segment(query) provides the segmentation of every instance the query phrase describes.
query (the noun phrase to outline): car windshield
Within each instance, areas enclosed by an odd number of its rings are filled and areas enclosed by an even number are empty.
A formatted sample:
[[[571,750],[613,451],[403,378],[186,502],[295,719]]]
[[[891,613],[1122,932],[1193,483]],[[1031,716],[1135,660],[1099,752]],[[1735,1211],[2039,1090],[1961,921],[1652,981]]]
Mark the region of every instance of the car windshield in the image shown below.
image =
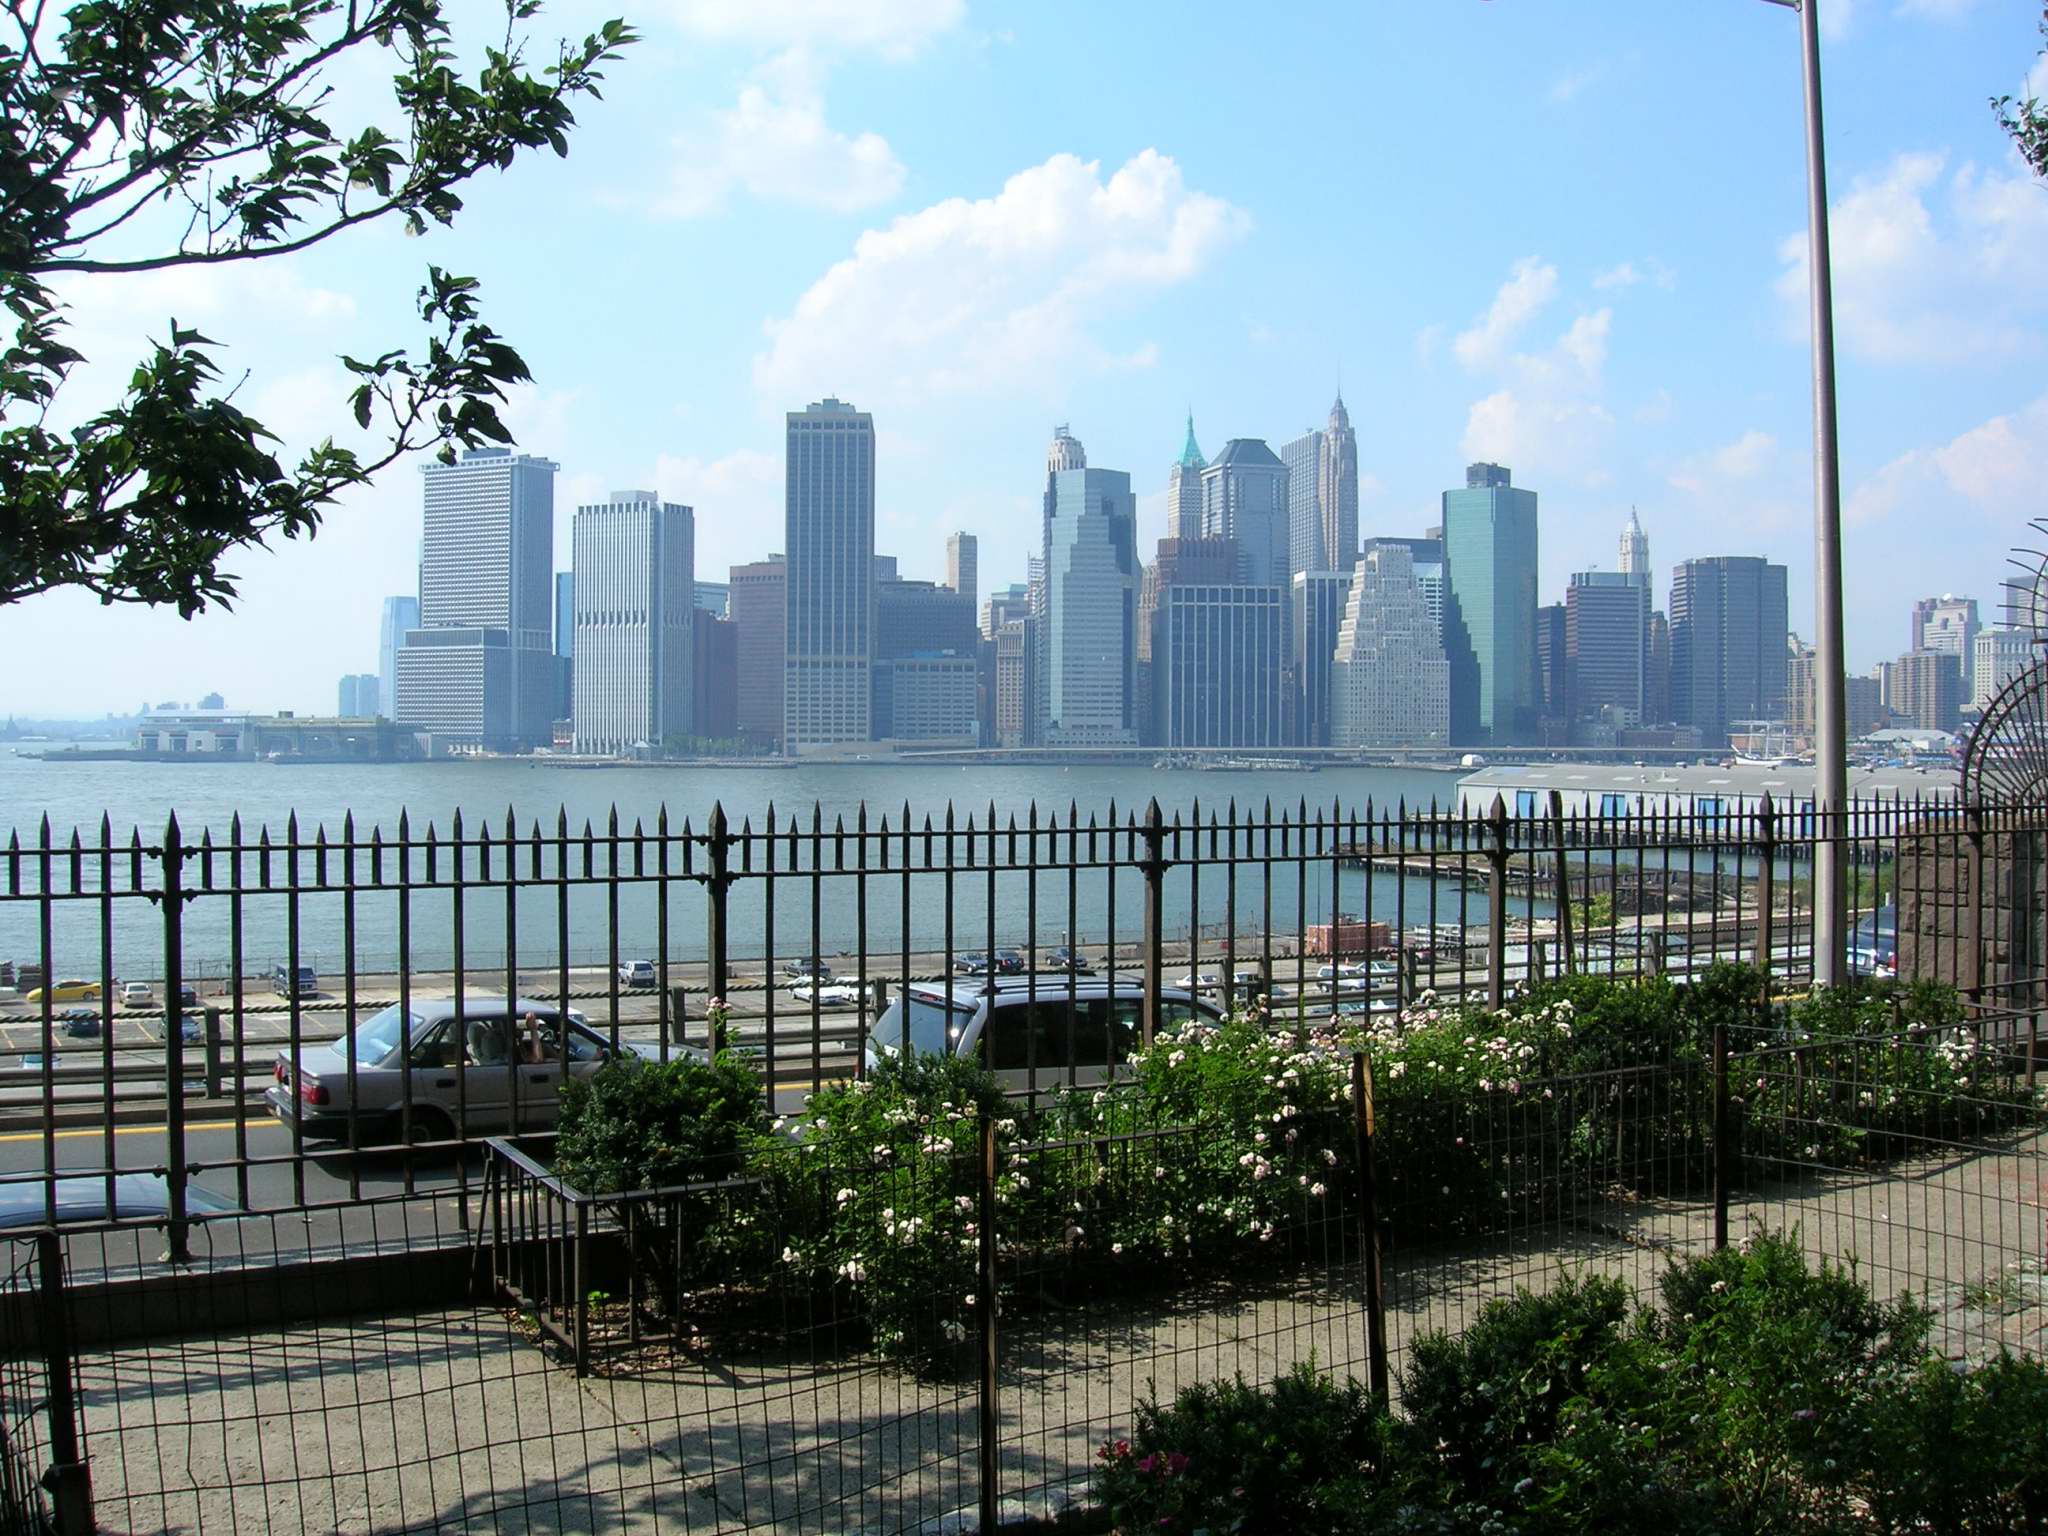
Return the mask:
[[[936,995],[911,992],[908,997],[910,1038],[913,1050],[924,1053],[945,1053],[948,1048],[947,1022],[950,1015],[955,1030],[965,1027],[974,1010],[957,1003],[949,1004]],[[879,1049],[893,1051],[902,1045],[904,1001],[898,998],[872,1026],[871,1039]]]
[[[382,1061],[399,1048],[402,1030],[402,1014],[398,1005],[393,1004],[374,1016],[350,1035],[342,1036],[334,1042],[334,1048],[346,1055],[351,1054],[359,1064],[372,1064]],[[416,1034],[422,1030],[424,1021],[418,1013],[411,1014],[411,1031]]]

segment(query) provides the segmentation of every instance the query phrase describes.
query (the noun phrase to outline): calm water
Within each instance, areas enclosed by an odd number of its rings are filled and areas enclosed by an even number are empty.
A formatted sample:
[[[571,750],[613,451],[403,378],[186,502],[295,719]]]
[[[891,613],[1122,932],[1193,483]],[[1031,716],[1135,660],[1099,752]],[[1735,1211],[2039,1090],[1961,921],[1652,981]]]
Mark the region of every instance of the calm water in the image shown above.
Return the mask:
[[[810,826],[814,805],[828,830],[842,817],[850,827],[864,802],[873,827],[885,813],[895,828],[907,801],[915,826],[942,826],[947,807],[983,826],[992,801],[1001,826],[1030,813],[1124,818],[1156,795],[1168,819],[1221,808],[1328,811],[1455,799],[1457,775],[1416,769],[1330,768],[1313,774],[1158,771],[1143,767],[815,765],[778,769],[672,767],[576,769],[510,760],[383,765],[49,763],[0,750],[0,826],[33,841],[45,814],[61,844],[74,829],[94,841],[104,814],[122,843],[137,828],[145,844],[157,844],[173,811],[188,842],[208,829],[221,841],[239,812],[247,840],[265,826],[279,839],[294,811],[304,839],[323,826],[333,839],[350,811],[360,840],[375,826],[391,839],[403,810],[417,839],[432,825],[444,838],[458,809],[472,839],[483,822],[500,834],[509,808],[523,831],[590,824],[601,833],[614,807],[624,832],[667,811],[673,830],[687,817],[700,831],[716,801],[739,823]],[[502,963],[509,930],[522,969],[553,960],[566,911],[571,960],[600,961],[609,953],[612,919],[604,888],[573,885],[565,896],[549,885],[521,891],[509,920],[502,890],[460,897],[465,955],[473,965]],[[994,901],[996,942],[1056,944],[1073,933],[1089,944],[1140,935],[1142,886],[1135,872],[1082,874],[1070,895],[1065,875],[999,877]],[[103,937],[113,944],[116,974],[161,975],[162,923],[151,904],[59,903],[52,961],[61,972],[98,974]],[[251,896],[243,902],[244,972],[260,973],[285,956],[295,906],[302,956],[328,974],[340,968],[346,912],[339,893]],[[735,953],[796,955],[812,948],[812,882],[801,878],[775,881],[773,912],[760,879],[735,887],[732,926]],[[1257,868],[1240,869],[1236,913],[1241,929],[1266,922],[1277,932],[1326,918],[1332,906],[1329,867],[1288,865],[1275,867],[1270,898]],[[446,890],[416,894],[407,905],[403,946],[416,969],[449,965],[458,898]],[[396,963],[401,949],[399,901],[389,891],[365,893],[353,903],[358,965],[373,971]],[[201,974],[219,974],[230,953],[228,900],[204,895],[187,908],[185,963]],[[862,881],[838,875],[818,883],[816,948],[833,955],[855,946]],[[1223,872],[1210,869],[1196,892],[1182,869],[1166,881],[1166,923],[1171,936],[1226,917]],[[661,931],[654,881],[621,889],[617,927],[622,956],[653,954]],[[869,949],[885,954],[903,944],[901,878],[870,876],[865,882]],[[668,883],[668,953],[680,961],[702,955],[704,914],[698,886]],[[951,922],[955,948],[979,948],[989,936],[986,876],[956,879]],[[947,932],[943,877],[913,881],[909,937],[914,948],[940,948]],[[1392,917],[1401,899],[1410,924],[1430,917],[1427,883],[1379,875],[1369,896],[1374,917]],[[0,902],[0,958],[31,959],[39,951],[36,904]],[[1336,898],[1340,910],[1363,913],[1368,899],[1363,874],[1345,870]],[[1438,890],[1437,921],[1460,920],[1448,888]],[[542,869],[552,878],[557,862],[546,850]]]

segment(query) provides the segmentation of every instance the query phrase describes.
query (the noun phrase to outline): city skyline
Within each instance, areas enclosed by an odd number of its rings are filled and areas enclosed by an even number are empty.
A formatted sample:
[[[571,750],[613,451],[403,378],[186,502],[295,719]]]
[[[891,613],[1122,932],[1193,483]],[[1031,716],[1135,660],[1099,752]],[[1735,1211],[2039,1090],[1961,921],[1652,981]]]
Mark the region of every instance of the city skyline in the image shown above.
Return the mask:
[[[581,124],[570,160],[478,186],[460,228],[417,244],[364,231],[242,281],[227,268],[66,292],[88,353],[122,356],[173,313],[224,341],[223,367],[293,455],[342,422],[338,354],[394,319],[426,259],[479,276],[490,315],[535,367],[507,413],[522,450],[563,463],[555,547],[568,548],[567,511],[625,483],[698,508],[704,571],[765,556],[781,497],[780,413],[833,391],[885,422],[877,537],[913,578],[939,579],[946,531],[976,532],[985,588],[1011,577],[1036,539],[1034,467],[1047,423],[1065,419],[1134,479],[1141,550],[1165,532],[1165,482],[1191,403],[1204,442],[1259,436],[1276,448],[1321,422],[1340,383],[1356,435],[1362,534],[1421,532],[1436,492],[1473,458],[1505,461],[1546,497],[1542,592],[1557,595],[1636,504],[1666,563],[1743,548],[1788,566],[1792,627],[1811,632],[1808,410],[1796,25],[1771,7],[1683,8],[1612,19],[1477,3],[1309,14],[1310,50],[1288,29],[1188,27],[1174,69],[1143,68],[1161,18],[1145,8],[1017,10],[965,0],[879,11],[853,28],[774,7],[748,16],[689,0],[658,17]],[[2048,405],[2038,384],[2048,215],[1983,102],[2022,89],[2040,48],[2022,7],[1870,0],[1825,8],[1840,345],[1850,664],[1858,672],[1898,650],[1898,611],[1930,590],[1975,593],[1989,618],[2019,506],[2048,465]],[[320,537],[240,557],[241,608],[194,622],[52,596],[0,617],[0,646],[63,659],[0,688],[0,711],[87,714],[219,688],[252,708],[316,706],[339,675],[377,668],[361,639],[383,596],[409,590],[418,537],[405,465],[335,509]],[[599,219],[689,235],[683,282],[658,282],[642,242],[595,248],[573,234]],[[1265,69],[1296,80],[1284,103],[1190,98],[1187,72]],[[1433,129],[1407,152],[1348,160],[1349,196],[1329,196],[1328,135],[1391,143],[1421,120]],[[1451,84],[1493,100],[1517,132],[1440,113]],[[628,391],[657,347],[688,364]],[[555,303],[561,271],[577,273],[574,303]]]

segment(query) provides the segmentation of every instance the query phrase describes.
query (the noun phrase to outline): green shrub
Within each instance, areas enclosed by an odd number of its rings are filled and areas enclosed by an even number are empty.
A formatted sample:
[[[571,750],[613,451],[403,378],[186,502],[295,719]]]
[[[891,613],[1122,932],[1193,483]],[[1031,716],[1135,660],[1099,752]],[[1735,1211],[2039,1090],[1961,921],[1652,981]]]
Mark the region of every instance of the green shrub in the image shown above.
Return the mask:
[[[1094,1496],[1120,1530],[1176,1536],[1197,1531],[1312,1535],[1364,1529],[1361,1515],[1376,1493],[1386,1446],[1386,1422],[1357,1381],[1338,1384],[1315,1369],[1311,1360],[1261,1388],[1236,1380],[1184,1387],[1167,1407],[1149,1399],[1138,1406],[1133,1439],[1103,1446],[1094,1479]]]
[[[1963,1370],[1947,1361],[1928,1358],[1868,1404],[1866,1456],[1868,1504],[1879,1528],[1887,1532],[2007,1533],[2048,1531],[2048,1366],[2037,1359],[2003,1354],[1974,1370]]]
[[[1408,1432],[1419,1454],[1437,1458],[1446,1477],[1464,1495],[1482,1500],[1511,1490],[1526,1476],[1529,1449],[1552,1438],[1565,1403],[1585,1390],[1588,1371],[1605,1359],[1619,1338],[1630,1309],[1629,1289],[1609,1277],[1567,1275],[1549,1292],[1522,1290],[1487,1304],[1471,1327],[1458,1337],[1436,1332],[1416,1340],[1400,1379]]]
[[[553,1171],[572,1186],[589,1194],[607,1195],[728,1177],[738,1171],[768,1131],[770,1122],[761,1076],[739,1056],[727,1052],[710,1061],[680,1056],[661,1064],[628,1055],[608,1064],[587,1079],[570,1079],[563,1088]]]
[[[771,1147],[759,1163],[787,1239],[776,1264],[785,1282],[835,1291],[859,1313],[878,1352],[941,1371],[964,1361],[973,1330],[978,1252],[979,1126],[992,1115],[1006,1150],[1020,1132],[993,1077],[970,1059],[915,1054],[905,1061],[886,1057],[869,1079],[834,1087],[813,1096],[793,1139]],[[997,1195],[1006,1199],[1016,1190],[1019,1177],[1007,1153]]]

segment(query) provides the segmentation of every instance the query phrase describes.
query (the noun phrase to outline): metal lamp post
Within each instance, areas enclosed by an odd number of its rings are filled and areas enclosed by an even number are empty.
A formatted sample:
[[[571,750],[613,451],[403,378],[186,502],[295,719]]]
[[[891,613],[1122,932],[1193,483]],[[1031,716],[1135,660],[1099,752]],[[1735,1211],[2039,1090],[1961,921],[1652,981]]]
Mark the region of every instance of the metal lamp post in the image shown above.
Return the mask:
[[[1840,498],[1831,277],[1817,9],[1819,0],[1766,0],[1799,13],[1801,22],[1809,203],[1809,263],[1814,415],[1816,636],[1816,748],[1813,965],[1817,985],[1845,983],[1847,762]]]

